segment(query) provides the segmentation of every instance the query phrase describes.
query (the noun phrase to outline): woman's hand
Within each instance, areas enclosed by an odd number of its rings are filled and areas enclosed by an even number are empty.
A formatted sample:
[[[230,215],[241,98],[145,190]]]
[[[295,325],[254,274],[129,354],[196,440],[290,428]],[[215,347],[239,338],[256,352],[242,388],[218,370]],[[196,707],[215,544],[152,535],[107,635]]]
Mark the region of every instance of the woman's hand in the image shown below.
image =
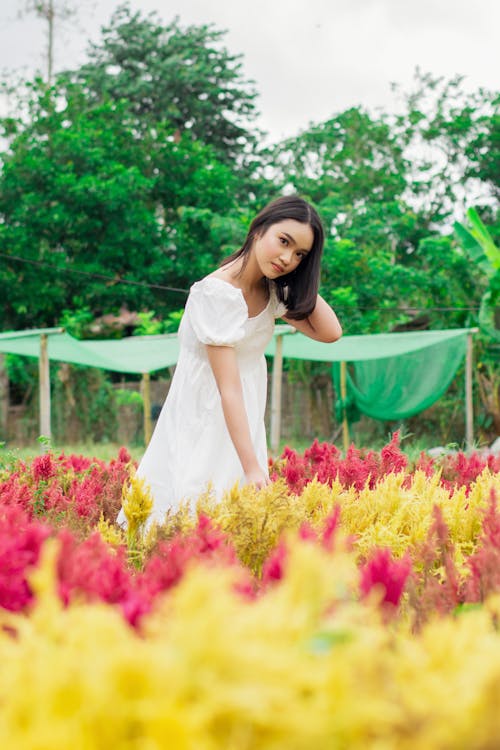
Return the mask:
[[[246,484],[253,484],[257,489],[261,489],[269,484],[270,484],[270,480],[266,473],[262,470],[260,466],[258,466],[254,469],[246,472],[245,474]]]

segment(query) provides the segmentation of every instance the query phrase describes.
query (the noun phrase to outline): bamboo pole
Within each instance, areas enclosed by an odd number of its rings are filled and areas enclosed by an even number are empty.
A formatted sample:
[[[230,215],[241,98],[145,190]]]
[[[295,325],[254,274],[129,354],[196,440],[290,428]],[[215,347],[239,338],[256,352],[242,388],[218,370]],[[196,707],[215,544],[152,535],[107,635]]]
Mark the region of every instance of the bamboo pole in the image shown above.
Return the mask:
[[[48,334],[40,334],[40,341],[39,372],[39,423],[40,435],[51,439],[51,405],[50,382],[50,375],[48,349]]]
[[[344,453],[346,454],[349,447],[350,438],[349,435],[349,427],[345,407],[345,403],[347,395],[347,365],[345,361],[340,362],[340,394],[343,405],[344,404],[342,425],[343,445]]]
[[[283,335],[276,335],[275,344],[275,350],[272,374],[271,403],[271,426],[270,430],[271,434],[271,449],[275,455],[278,452],[280,443],[281,413],[282,383],[283,349]]]
[[[473,331],[478,329],[473,329],[467,335],[466,359],[465,372],[465,404],[466,422],[465,426],[466,430],[465,441],[467,450],[472,450],[474,441],[473,418]]]
[[[143,373],[142,378],[143,411],[144,439],[146,447],[151,440],[152,432],[151,407],[150,373]]]

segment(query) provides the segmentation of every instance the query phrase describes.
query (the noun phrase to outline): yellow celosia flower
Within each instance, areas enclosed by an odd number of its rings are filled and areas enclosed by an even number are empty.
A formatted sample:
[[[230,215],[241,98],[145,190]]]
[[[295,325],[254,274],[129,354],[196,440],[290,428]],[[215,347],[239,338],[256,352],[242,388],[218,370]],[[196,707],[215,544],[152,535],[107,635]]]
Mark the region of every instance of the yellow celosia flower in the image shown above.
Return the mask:
[[[30,616],[0,613],[0,747],[18,750],[109,750],[159,750],[166,747],[181,750],[296,750],[347,748],[351,750],[461,750],[465,748],[495,748],[498,743],[498,688],[500,677],[499,597],[492,598],[482,607],[452,618],[436,618],[414,636],[406,624],[383,625],[375,608],[350,596],[356,581],[355,555],[345,551],[340,539],[335,553],[327,553],[317,545],[290,541],[286,577],[252,603],[234,592],[234,571],[194,566],[150,617],[140,635],[127,625],[117,610],[106,605],[73,603],[65,609],[58,600],[55,566],[59,546],[51,540],[45,544],[41,564],[31,582],[38,599]]]
[[[125,539],[124,534],[117,526],[104,519],[102,513],[96,528],[104,541],[112,547],[117,547],[125,543]]]
[[[127,537],[129,546],[133,547],[136,543],[139,535],[151,513],[153,508],[153,499],[149,488],[144,479],[138,478],[134,473],[130,478],[129,482],[125,483],[122,489],[122,506],[127,523]]]

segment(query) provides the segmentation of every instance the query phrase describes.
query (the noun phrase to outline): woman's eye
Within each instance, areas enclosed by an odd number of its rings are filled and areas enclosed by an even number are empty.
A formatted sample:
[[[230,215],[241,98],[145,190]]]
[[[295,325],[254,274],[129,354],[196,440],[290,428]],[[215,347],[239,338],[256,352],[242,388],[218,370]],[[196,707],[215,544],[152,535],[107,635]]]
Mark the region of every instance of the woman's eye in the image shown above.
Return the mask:
[[[282,244],[286,246],[289,244],[288,239],[283,237],[280,237],[279,239],[281,243]]]

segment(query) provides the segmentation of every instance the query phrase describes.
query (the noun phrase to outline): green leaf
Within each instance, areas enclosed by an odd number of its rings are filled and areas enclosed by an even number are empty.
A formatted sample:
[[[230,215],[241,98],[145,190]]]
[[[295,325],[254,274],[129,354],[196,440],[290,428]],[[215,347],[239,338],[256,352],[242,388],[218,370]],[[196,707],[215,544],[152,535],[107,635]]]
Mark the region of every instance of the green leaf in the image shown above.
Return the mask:
[[[472,225],[473,229],[472,234],[480,245],[494,269],[500,269],[500,249],[495,244],[487,228],[481,220],[475,208],[470,208],[467,212],[468,218]]]
[[[486,275],[491,276],[494,271],[488,257],[485,253],[481,245],[473,234],[464,226],[460,222],[455,222],[453,226],[459,243],[463,248],[473,263]]]

